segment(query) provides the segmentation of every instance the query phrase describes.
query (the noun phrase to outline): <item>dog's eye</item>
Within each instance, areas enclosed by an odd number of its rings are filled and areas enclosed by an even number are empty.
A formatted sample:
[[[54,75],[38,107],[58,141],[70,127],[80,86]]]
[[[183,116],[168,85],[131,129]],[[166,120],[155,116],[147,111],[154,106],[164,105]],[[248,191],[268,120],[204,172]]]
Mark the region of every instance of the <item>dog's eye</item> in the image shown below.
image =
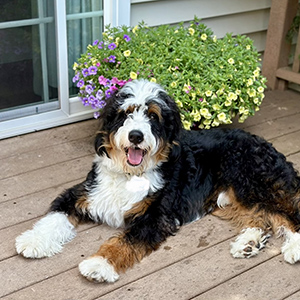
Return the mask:
[[[157,121],[159,119],[157,114],[152,112],[149,114],[149,116],[150,120]]]

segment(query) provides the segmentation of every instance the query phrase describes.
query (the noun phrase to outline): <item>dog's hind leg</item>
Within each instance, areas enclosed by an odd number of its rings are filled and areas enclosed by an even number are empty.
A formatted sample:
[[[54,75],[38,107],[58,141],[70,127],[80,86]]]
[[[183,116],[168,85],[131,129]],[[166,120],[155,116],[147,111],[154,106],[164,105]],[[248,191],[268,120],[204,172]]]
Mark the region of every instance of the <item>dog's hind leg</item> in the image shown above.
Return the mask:
[[[247,228],[242,230],[241,234],[237,237],[235,241],[231,243],[231,248],[230,252],[234,258],[249,258],[258,254],[260,250],[264,248],[268,240],[271,235],[269,234],[265,234],[263,230],[261,228],[257,228],[253,227],[254,228]]]
[[[62,251],[63,245],[72,240],[76,235],[75,227],[83,214],[79,213],[84,209],[85,201],[80,201],[85,198],[84,186],[83,183],[75,186],[67,190],[53,201],[49,213],[34,225],[33,229],[25,231],[25,232],[16,238],[16,242],[15,244],[17,253],[22,255],[27,258],[39,258],[52,256]]]
[[[218,208],[212,214],[223,219],[228,220],[237,228],[241,230],[241,232],[237,237],[235,241],[231,243],[231,248],[230,252],[234,258],[249,258],[258,254],[265,246],[271,235],[269,232],[274,226],[279,227],[275,223],[275,219],[280,224],[287,224],[287,222],[279,222],[280,218],[275,218],[273,225],[271,215],[262,209],[258,209],[257,205],[251,208],[248,208],[244,206],[237,200],[233,189],[229,189],[229,190],[220,194],[217,200]]]

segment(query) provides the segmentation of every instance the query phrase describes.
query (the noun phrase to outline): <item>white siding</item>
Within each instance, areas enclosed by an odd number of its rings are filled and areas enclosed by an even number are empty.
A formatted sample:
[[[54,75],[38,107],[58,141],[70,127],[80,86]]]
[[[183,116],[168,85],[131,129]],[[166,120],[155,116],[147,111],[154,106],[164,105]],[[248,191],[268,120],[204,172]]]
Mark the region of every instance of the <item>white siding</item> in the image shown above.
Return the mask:
[[[245,34],[252,38],[258,51],[263,51],[265,47],[266,34],[268,25],[269,15],[271,4],[271,0],[131,0],[131,14],[130,23],[133,26],[144,20],[148,26],[157,26],[163,24],[175,24],[181,22],[187,22],[193,19],[195,15],[200,18],[202,22],[206,24],[218,37],[222,37],[228,32],[235,34]]]

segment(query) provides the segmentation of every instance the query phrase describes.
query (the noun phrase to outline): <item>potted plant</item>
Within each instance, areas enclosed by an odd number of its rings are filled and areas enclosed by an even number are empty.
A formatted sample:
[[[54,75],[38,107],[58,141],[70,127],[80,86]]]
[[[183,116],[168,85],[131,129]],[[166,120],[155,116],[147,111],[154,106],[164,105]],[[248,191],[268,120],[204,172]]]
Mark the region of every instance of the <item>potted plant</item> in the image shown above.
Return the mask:
[[[78,60],[74,65],[75,75],[72,82],[76,82],[83,105],[90,105],[97,110],[94,115],[96,119],[105,105],[105,100],[130,80],[144,78],[159,83],[175,100],[180,110],[183,125],[187,129],[195,127],[208,129],[212,126],[231,123],[234,116],[238,115],[240,123],[257,111],[263,99],[266,79],[260,73],[259,55],[253,45],[253,41],[248,37],[239,35],[234,37],[230,34],[219,40],[210,30],[196,18],[187,27],[182,23],[177,26],[171,26],[165,25],[150,29],[143,22],[133,28],[124,26],[120,27],[113,27],[107,26],[101,41],[96,40]]]

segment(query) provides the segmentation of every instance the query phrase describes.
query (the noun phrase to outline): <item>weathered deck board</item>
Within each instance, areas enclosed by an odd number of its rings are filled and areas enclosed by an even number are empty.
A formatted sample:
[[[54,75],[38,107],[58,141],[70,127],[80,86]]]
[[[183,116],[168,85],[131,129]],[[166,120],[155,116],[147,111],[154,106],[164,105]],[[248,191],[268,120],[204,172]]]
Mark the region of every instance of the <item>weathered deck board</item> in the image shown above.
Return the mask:
[[[64,189],[82,180],[90,168],[93,158],[92,138],[97,127],[97,121],[91,120],[74,124],[0,141],[0,238],[1,242],[0,261],[0,276],[4,279],[0,288],[0,298],[7,299],[161,299],[285,299],[300,299],[300,284],[297,276],[300,271],[300,263],[292,266],[284,262],[280,252],[281,240],[271,239],[266,249],[255,258],[244,260],[233,259],[229,253],[229,245],[236,233],[229,224],[212,216],[208,216],[201,220],[183,227],[175,237],[171,237],[161,248],[125,274],[115,284],[97,284],[89,282],[79,275],[77,265],[84,258],[96,251],[102,242],[117,231],[102,225],[87,224],[79,227],[77,237],[67,245],[62,253],[51,258],[39,260],[28,260],[16,255],[14,244],[15,237],[32,226],[47,210],[51,201]],[[268,92],[260,111],[243,124],[234,123],[229,127],[238,127],[267,138],[276,148],[282,152],[300,169],[300,94],[292,91]]]

